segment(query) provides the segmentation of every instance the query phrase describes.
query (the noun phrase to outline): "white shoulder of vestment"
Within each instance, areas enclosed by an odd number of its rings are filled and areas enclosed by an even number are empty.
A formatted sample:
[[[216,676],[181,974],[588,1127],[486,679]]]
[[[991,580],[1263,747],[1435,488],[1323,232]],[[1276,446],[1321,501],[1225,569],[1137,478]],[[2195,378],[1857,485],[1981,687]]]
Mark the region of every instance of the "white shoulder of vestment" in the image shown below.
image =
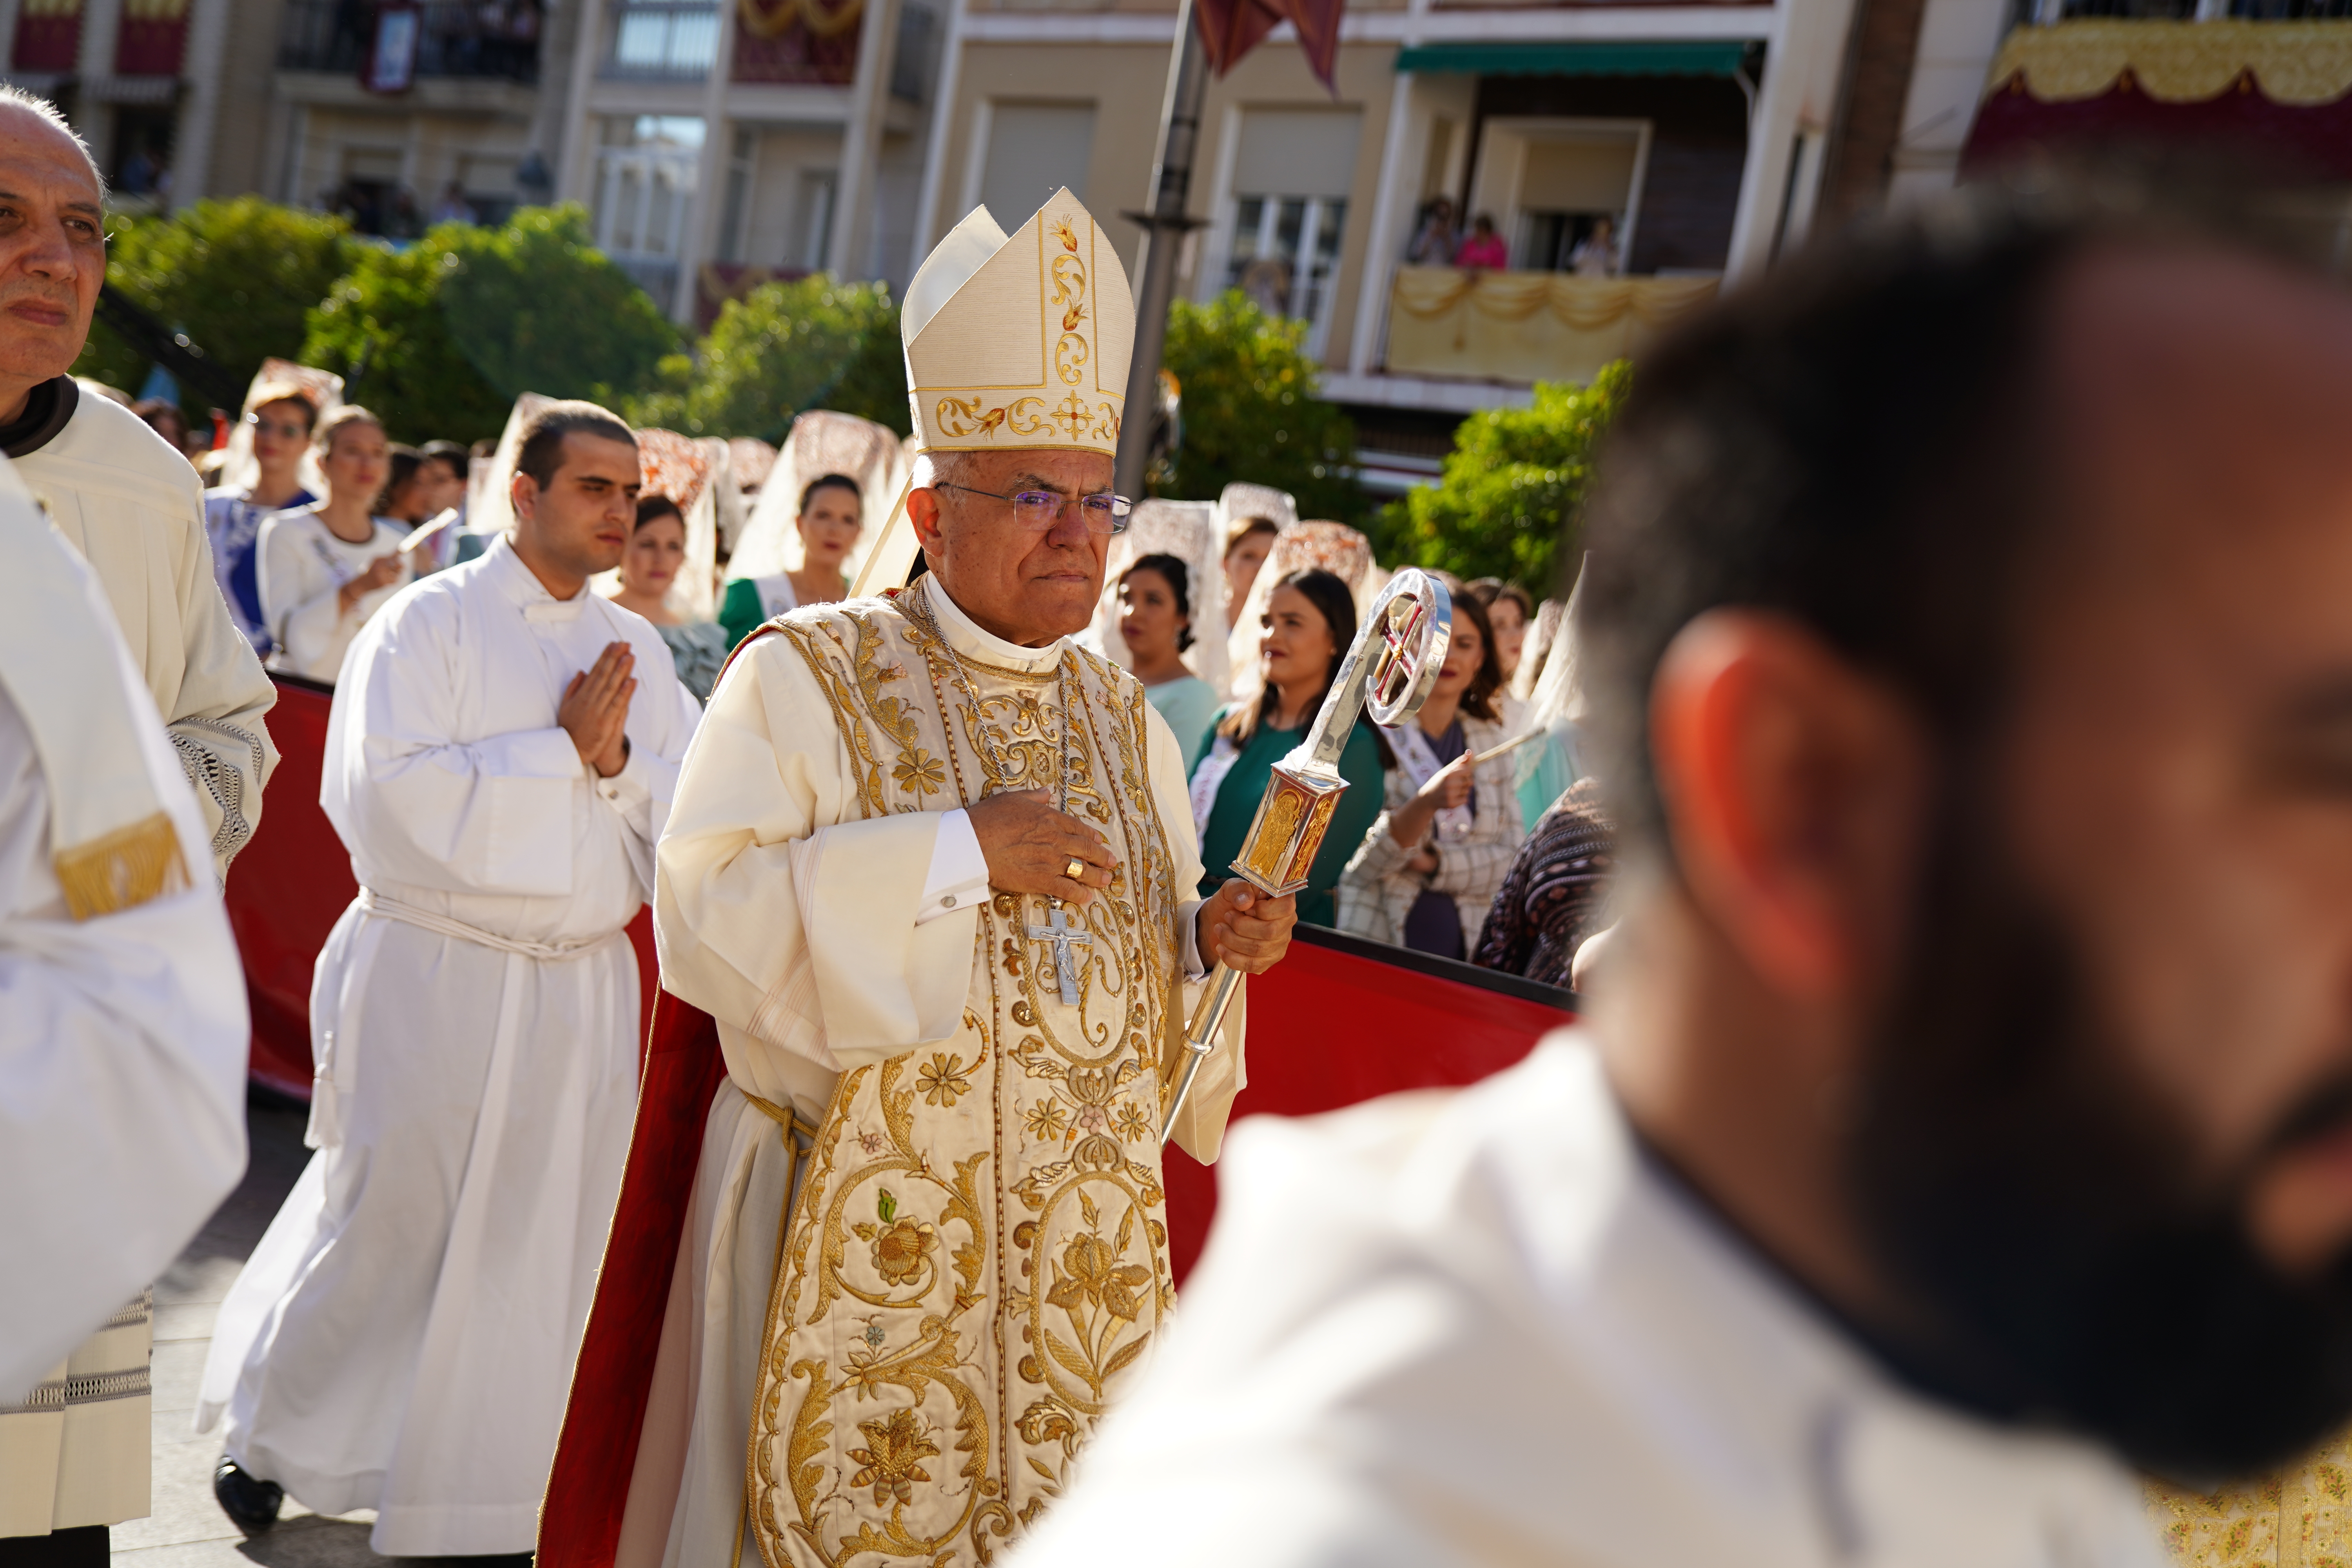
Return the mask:
[[[202,483],[193,466],[142,419],[113,401],[84,391],[65,427],[45,446],[17,461],[36,489],[67,488],[86,497],[100,497],[152,510],[200,525],[204,513]]]

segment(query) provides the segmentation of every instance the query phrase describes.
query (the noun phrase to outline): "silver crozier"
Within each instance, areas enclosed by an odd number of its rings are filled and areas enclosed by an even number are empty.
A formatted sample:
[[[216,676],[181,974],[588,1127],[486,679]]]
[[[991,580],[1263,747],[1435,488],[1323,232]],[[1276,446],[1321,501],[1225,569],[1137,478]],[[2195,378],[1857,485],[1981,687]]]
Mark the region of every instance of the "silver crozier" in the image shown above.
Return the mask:
[[[1276,765],[1232,871],[1269,897],[1281,898],[1303,889],[1347,784],[1338,763],[1360,712],[1381,725],[1395,725],[1414,718],[1431,689],[1451,640],[1451,605],[1440,582],[1420,569],[1405,568],[1392,576],[1370,608],[1303,741]],[[1213,984],[1188,1026],[1182,1071],[1163,1122],[1162,1143],[1170,1137],[1203,1063],[1211,1053],[1241,976],[1219,963],[1212,973]]]

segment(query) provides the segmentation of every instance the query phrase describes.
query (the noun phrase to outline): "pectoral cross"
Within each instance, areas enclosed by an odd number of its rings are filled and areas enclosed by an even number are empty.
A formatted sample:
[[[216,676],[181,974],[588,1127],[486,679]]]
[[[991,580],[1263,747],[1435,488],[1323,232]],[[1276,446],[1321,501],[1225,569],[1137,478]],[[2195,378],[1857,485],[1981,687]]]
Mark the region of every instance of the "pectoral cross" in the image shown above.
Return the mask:
[[[1031,941],[1052,947],[1052,967],[1058,984],[1060,998],[1064,1005],[1073,1006],[1079,1005],[1080,997],[1076,984],[1078,968],[1070,950],[1073,944],[1091,945],[1092,936],[1082,929],[1071,927],[1067,922],[1064,906],[1057,902],[1051,907],[1048,925],[1029,925],[1026,929]]]

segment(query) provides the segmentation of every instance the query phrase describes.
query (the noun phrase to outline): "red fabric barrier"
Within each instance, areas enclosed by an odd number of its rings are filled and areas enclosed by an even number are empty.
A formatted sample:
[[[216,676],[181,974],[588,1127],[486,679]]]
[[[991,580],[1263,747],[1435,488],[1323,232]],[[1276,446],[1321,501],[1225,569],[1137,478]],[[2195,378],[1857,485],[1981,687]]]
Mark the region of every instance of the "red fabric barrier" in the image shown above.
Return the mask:
[[[1417,958],[1414,970],[1399,966],[1391,949],[1303,926],[1288,955],[1274,971],[1248,982],[1248,1085],[1236,1100],[1232,1116],[1314,1114],[1401,1090],[1468,1084],[1519,1061],[1542,1036],[1571,1017],[1533,988],[1458,964]],[[1165,1158],[1171,1267],[1180,1286],[1199,1257],[1215,1212],[1216,1186],[1213,1173],[1171,1145]]]
[[[331,687],[277,673],[278,700],[266,721],[281,758],[268,784],[259,828],[233,863],[226,888],[226,905],[245,969],[253,1028],[249,1070],[252,1079],[282,1093],[307,1100],[313,1078],[308,1006],[315,961],[334,924],[357,894],[348,855],[319,803]],[[627,929],[640,963],[642,1037],[651,1016],[657,979],[649,911],[642,910]]]

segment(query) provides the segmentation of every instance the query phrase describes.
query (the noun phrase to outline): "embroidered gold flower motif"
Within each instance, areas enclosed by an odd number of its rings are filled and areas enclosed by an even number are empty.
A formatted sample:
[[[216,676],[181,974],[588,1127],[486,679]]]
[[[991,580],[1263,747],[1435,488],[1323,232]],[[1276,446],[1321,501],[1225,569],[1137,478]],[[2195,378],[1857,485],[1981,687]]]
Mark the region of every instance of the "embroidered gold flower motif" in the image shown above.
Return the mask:
[[[1092,1301],[1123,1321],[1135,1321],[1140,1308],[1139,1289],[1151,1279],[1151,1270],[1139,1264],[1118,1264],[1118,1254],[1109,1244],[1089,1234],[1075,1237],[1064,1249],[1057,1272],[1060,1278],[1047,1296],[1050,1303],[1068,1313],[1082,1301]]]
[[[1024,1114],[1024,1123],[1031,1137],[1040,1141],[1049,1141],[1066,1137],[1068,1129],[1065,1109],[1057,1099],[1051,1097],[1027,1109]]]
[[[1116,1118],[1117,1131],[1122,1139],[1137,1142],[1150,1142],[1156,1135],[1156,1131],[1141,1108],[1130,1100],[1122,1103]]]
[[[877,1507],[912,1502],[912,1481],[931,1479],[919,1461],[941,1454],[925,1425],[912,1409],[900,1408],[885,1416],[858,1423],[868,1445],[850,1450],[850,1458],[863,1466],[852,1478],[852,1488],[871,1487]]]
[[[942,760],[933,756],[925,749],[917,748],[902,756],[894,768],[894,775],[902,790],[925,795],[940,793],[944,786],[945,771]]]
[[[1076,1419],[1069,1410],[1057,1400],[1046,1398],[1035,1402],[1024,1411],[1016,1423],[1017,1429],[1024,1440],[1035,1446],[1059,1441],[1066,1447],[1073,1446],[1079,1434]]]
[[[935,1106],[951,1109],[960,1097],[971,1091],[971,1085],[963,1069],[960,1056],[934,1052],[929,1062],[918,1076],[915,1085],[928,1102]]]
[[[938,1247],[938,1237],[933,1225],[918,1222],[911,1215],[900,1217],[877,1234],[871,1245],[873,1263],[885,1280],[892,1284],[907,1284],[923,1270],[928,1256]]]

